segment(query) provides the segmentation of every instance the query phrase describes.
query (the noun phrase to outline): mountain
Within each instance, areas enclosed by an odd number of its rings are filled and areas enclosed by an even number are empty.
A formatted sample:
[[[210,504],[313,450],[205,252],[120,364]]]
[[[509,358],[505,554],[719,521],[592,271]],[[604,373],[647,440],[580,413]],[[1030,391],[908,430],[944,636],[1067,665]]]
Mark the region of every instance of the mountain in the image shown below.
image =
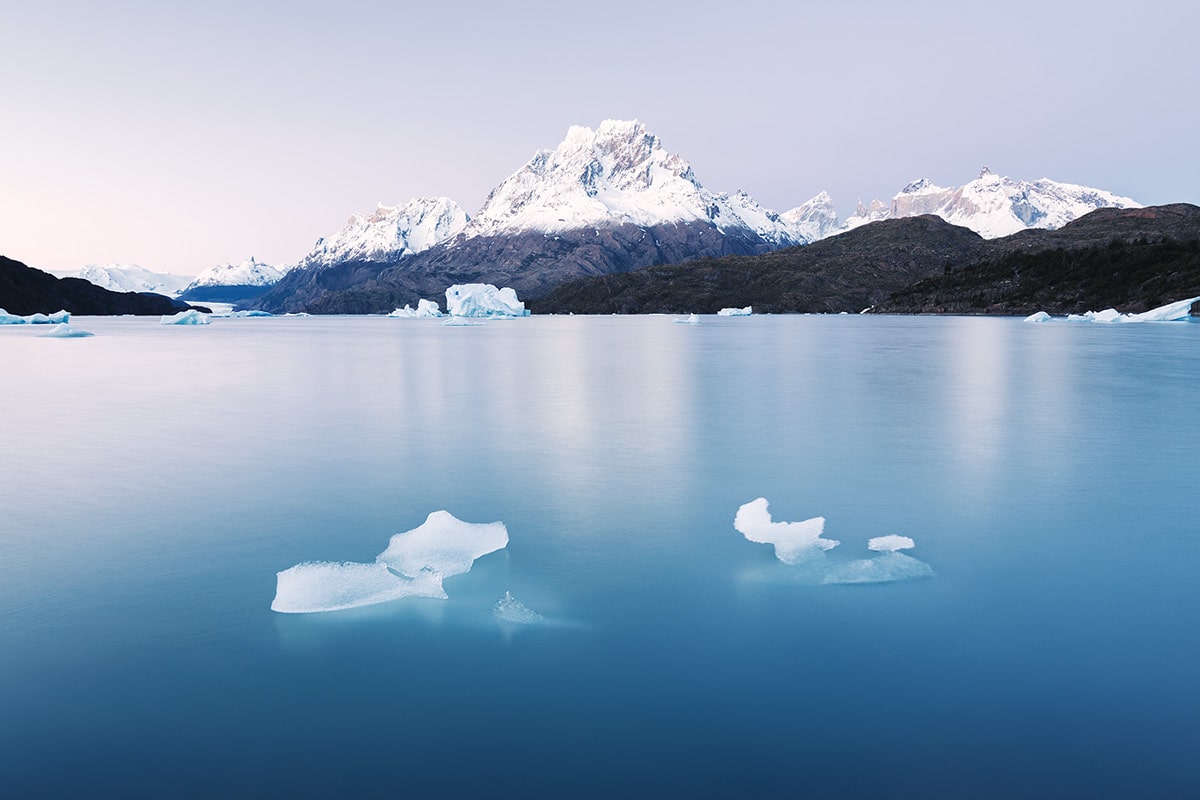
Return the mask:
[[[539,150],[527,163],[499,184],[489,195],[479,213],[451,235],[412,252],[378,250],[366,245],[369,220],[352,217],[343,244],[319,260],[305,262],[256,303],[265,310],[329,313],[376,313],[440,294],[451,283],[490,282],[515,288],[522,296],[537,297],[572,277],[621,272],[649,265],[738,253],[759,253],[809,241],[806,219],[791,220],[762,207],[745,193],[712,193],[699,182],[687,160],[666,150],[641,122],[608,120],[595,130],[575,125],[555,150]]]
[[[810,242],[816,241],[841,232],[846,228],[840,224],[831,196],[823,191],[802,205],[779,214],[780,218],[794,233],[798,237]]]
[[[880,219],[934,214],[951,223],[972,229],[985,238],[1003,237],[1029,228],[1056,229],[1098,208],[1140,208],[1140,204],[1130,198],[1094,188],[1059,182],[1044,178],[1031,182],[996,175],[984,166],[976,179],[959,187],[943,188],[924,178],[910,183],[892,198],[890,205],[875,200],[869,209],[860,204],[858,212],[846,222],[849,227]]]
[[[81,278],[101,287],[114,292],[150,292],[175,297],[192,281],[192,277],[155,272],[136,265],[128,264],[118,264],[98,265],[92,264],[63,276]]]
[[[216,265],[205,270],[180,292],[179,297],[185,300],[237,303],[261,295],[281,279],[283,273],[274,267],[251,258],[236,265],[232,264]]]
[[[993,242],[990,255],[975,263],[930,277],[895,293],[873,309],[880,313],[930,313],[1027,315],[1039,311],[1061,314],[1116,308],[1125,313],[1140,313],[1177,300],[1200,295],[1200,207],[1187,203],[1137,209],[1099,209],[1054,231],[1025,231]]]
[[[753,306],[756,312],[856,312],[872,306],[879,312],[1027,314],[1039,310],[1062,314],[1112,307],[1125,311],[1143,311],[1171,300],[1200,295],[1200,208],[1186,203],[1146,208],[1096,210],[1056,230],[1032,229],[989,240],[964,227],[952,225],[934,214],[883,220],[803,247],[789,248],[759,256],[711,259],[567,282],[529,306],[536,313],[712,313],[724,307]]]
[[[151,315],[173,314],[191,307],[186,303],[158,294],[133,292],[115,292],[98,286],[83,278],[73,277],[60,278],[11,259],[0,256],[0,306],[10,313],[23,316],[38,313],[50,314],[63,309],[78,315],[116,315],[120,314]]]
[[[295,266],[303,269],[322,268],[350,262],[377,263],[386,264],[423,251],[463,231],[468,221],[467,213],[454,201],[444,197],[434,198],[416,198],[405,204],[396,206],[379,205],[375,212],[368,215],[352,215],[342,229],[332,236],[318,240],[312,251],[302,258]]]

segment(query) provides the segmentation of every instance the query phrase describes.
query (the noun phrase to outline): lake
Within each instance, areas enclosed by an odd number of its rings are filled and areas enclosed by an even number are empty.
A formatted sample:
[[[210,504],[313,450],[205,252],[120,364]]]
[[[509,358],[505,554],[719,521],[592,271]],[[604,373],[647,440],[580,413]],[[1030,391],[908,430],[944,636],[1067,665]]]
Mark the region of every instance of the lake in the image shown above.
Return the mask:
[[[465,796],[1178,797],[1196,794],[1200,655],[1200,324],[1026,324],[1017,319],[826,316],[704,317],[694,326],[665,317],[535,317],[456,328],[434,320],[340,317],[216,319],[206,327],[159,326],[157,319],[76,318],[92,339],[39,339],[40,326],[0,326],[4,388],[0,408],[0,792],[6,796]],[[471,523],[504,522],[510,543],[444,584],[448,600],[412,597],[330,613],[274,613],[276,573],[306,561],[366,563],[438,509]],[[824,537],[841,541],[818,569],[786,564],[732,527],[738,507],[762,496],[777,522],[825,516]],[[909,536],[932,578],[859,584],[823,584],[819,574],[873,554],[869,538]],[[534,625],[499,621],[493,611],[506,591],[541,617]]]

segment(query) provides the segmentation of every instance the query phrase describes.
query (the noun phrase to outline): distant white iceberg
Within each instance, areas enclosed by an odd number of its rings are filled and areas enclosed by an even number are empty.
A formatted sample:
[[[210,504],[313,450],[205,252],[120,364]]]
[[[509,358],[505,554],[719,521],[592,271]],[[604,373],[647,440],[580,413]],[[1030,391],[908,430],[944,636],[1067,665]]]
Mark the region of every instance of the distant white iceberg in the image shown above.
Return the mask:
[[[1052,318],[1047,312],[1039,311],[1023,319],[1024,322],[1035,323],[1049,322]]]
[[[816,517],[798,522],[774,522],[768,510],[768,501],[763,497],[740,506],[734,518],[734,528],[752,542],[774,545],[776,556],[779,560],[789,564],[797,564],[838,546],[840,541],[822,538],[825,521],[825,517]]]
[[[73,328],[67,323],[56,324],[53,328],[39,335],[41,338],[85,338],[95,335],[89,331]]]
[[[463,522],[444,510],[430,513],[423,524],[412,530],[394,535],[373,564],[350,562],[312,562],[302,563],[277,573],[277,590],[271,609],[281,613],[310,613],[341,610],[380,603],[405,597],[448,598],[443,586],[443,579],[468,572],[476,559],[508,545],[507,529],[502,522],[479,524]]]
[[[446,289],[447,311],[452,317],[507,318],[528,316],[529,312],[518,298],[515,290],[509,287],[498,288],[490,284],[457,284]]]
[[[1133,314],[1123,314],[1111,308],[1098,312],[1089,311],[1080,315],[1071,315],[1067,317],[1068,321],[1102,323],[1165,322],[1188,320],[1191,308],[1195,303],[1200,302],[1200,295],[1158,307],[1145,312]]]
[[[431,300],[419,299],[417,308],[413,309],[410,305],[406,304],[403,309],[399,308],[396,309],[388,315],[389,317],[410,318],[434,318],[443,316],[438,304]]]
[[[209,315],[203,313],[195,309],[189,309],[173,315],[165,315],[161,317],[160,324],[167,325],[203,325],[210,324]]]
[[[752,316],[752,306],[748,306],[743,308],[723,308],[718,311],[719,316]]]
[[[61,310],[52,314],[36,313],[25,316],[21,316],[10,314],[4,309],[0,307],[0,324],[61,324],[69,322],[70,312]]]
[[[273,317],[274,315],[270,312],[259,310],[241,310],[241,311],[232,311],[229,316],[233,318]]]
[[[676,318],[673,322],[680,324],[700,324],[700,318],[696,313],[691,313],[687,318]]]

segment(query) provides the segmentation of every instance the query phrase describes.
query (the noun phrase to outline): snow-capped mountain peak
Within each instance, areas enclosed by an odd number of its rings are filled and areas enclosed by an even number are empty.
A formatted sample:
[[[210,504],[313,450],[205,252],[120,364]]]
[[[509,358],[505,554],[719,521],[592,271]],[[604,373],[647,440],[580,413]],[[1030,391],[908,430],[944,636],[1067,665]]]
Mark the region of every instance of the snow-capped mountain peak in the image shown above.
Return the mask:
[[[277,282],[284,273],[270,265],[257,261],[253,257],[238,264],[226,264],[210,267],[197,276],[186,288],[185,292],[203,286],[270,286]]]
[[[417,198],[398,206],[379,205],[375,211],[367,215],[354,214],[337,234],[318,240],[312,251],[296,265],[303,268],[320,267],[351,261],[386,263],[423,251],[461,232],[467,224],[468,216],[458,203],[444,197],[432,198]]]
[[[69,273],[65,273],[63,277],[76,277],[84,279],[100,287],[117,292],[151,292],[174,297],[181,293],[193,277],[155,272],[134,264],[111,264],[103,265],[91,264]]]
[[[563,141],[553,150],[540,150],[522,167],[494,189],[465,232],[468,237],[534,232],[548,233],[631,224],[642,227],[699,221],[711,223],[721,230],[747,229],[776,245],[799,243],[776,213],[761,207],[746,193],[712,193],[700,184],[687,160],[664,149],[660,140],[639,121],[605,120],[594,130],[580,126],[570,126]]]
[[[832,198],[826,191],[822,191],[801,205],[780,214],[780,219],[794,230],[796,235],[808,241],[815,241],[837,233],[842,229]]]

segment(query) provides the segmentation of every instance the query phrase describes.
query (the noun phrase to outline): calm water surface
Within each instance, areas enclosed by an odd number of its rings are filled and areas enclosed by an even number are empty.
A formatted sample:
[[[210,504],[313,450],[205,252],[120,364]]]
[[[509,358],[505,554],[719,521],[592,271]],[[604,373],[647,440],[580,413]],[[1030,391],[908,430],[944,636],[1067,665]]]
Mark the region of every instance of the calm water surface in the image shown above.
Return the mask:
[[[75,320],[93,339],[42,340],[31,326],[0,326],[0,448],[0,794],[7,796],[402,796],[413,791],[516,797],[594,795],[967,797],[1186,796],[1200,792],[1193,756],[1200,745],[1200,590],[1200,324],[1032,325],[1004,318],[719,317],[679,326],[669,317],[539,317],[467,327],[381,318],[221,319],[206,327],[171,327],[133,318]],[[446,583],[450,601],[408,600],[325,615],[272,613],[276,572],[303,561],[372,561],[389,539],[442,508],[469,522],[505,521],[511,545]],[[811,585],[731,526],[737,506],[762,495],[782,521],[824,515],[839,559],[866,558],[868,537],[910,535],[935,578],[855,587]],[[505,590],[559,625],[502,627],[491,610]]]

